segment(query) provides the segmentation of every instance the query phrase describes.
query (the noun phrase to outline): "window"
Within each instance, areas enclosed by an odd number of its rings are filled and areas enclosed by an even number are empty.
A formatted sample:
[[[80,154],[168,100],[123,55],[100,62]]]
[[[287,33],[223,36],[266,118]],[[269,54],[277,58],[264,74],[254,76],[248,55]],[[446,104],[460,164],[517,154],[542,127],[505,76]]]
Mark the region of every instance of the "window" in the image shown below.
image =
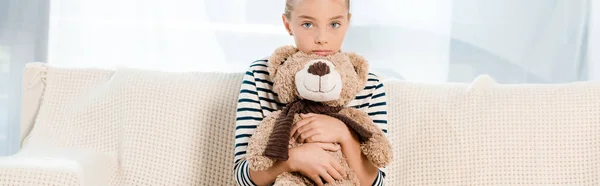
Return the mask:
[[[489,74],[502,83],[543,83],[568,82],[587,79],[586,49],[582,48],[586,35],[587,14],[589,1],[584,0],[562,1],[519,1],[436,0],[432,1],[351,1],[353,18],[343,49],[364,55],[370,61],[372,70],[385,76],[424,82],[468,82],[482,74]],[[184,70],[241,72],[245,70],[251,61],[268,56],[276,47],[293,43],[293,38],[286,33],[281,23],[284,1],[259,0],[247,1],[224,1],[220,0],[186,1],[134,0],[125,2],[116,0],[94,1],[53,1],[51,6],[50,41],[49,62],[60,65],[113,67],[122,65],[133,67],[180,71]]]

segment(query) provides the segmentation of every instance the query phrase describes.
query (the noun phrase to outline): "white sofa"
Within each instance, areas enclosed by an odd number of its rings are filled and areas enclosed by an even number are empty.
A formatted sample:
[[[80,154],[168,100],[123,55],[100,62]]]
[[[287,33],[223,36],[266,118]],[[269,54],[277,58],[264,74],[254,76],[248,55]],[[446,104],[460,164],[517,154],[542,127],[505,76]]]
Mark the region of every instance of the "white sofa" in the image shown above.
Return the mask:
[[[0,158],[0,185],[234,185],[233,170],[234,127],[237,97],[243,73],[160,72],[129,69],[110,70],[102,69],[72,69],[52,67],[39,63],[30,63],[24,72],[22,123],[22,149],[14,156]],[[387,170],[386,185],[600,185],[600,83],[587,82],[547,85],[499,85],[487,76],[482,76],[469,83],[424,84],[390,79],[384,81],[388,97],[389,135],[394,147],[395,161]]]

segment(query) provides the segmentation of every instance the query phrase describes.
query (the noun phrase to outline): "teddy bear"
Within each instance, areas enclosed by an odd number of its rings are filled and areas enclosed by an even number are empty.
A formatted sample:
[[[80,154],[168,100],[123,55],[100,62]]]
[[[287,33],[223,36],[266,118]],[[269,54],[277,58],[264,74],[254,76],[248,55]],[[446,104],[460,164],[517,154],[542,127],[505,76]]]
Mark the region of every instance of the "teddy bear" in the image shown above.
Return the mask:
[[[379,168],[387,166],[392,160],[392,146],[380,128],[374,124],[367,113],[351,107],[346,107],[365,86],[368,79],[368,62],[361,56],[355,53],[347,52],[338,52],[324,56],[305,53],[292,46],[283,46],[276,49],[268,60],[268,71],[273,84],[273,90],[278,96],[281,103],[285,104],[285,107],[266,116],[258,126],[249,142],[246,158],[249,164],[249,168],[255,171],[264,171],[273,166],[276,161],[287,161],[289,148],[297,147],[303,144],[291,139],[291,130],[294,124],[301,120],[300,114],[312,113],[328,115],[341,121],[346,124],[348,128],[356,134],[360,143],[360,149],[372,164]],[[328,183],[324,185],[360,185],[357,175],[350,169],[342,150],[329,152],[341,165],[345,174],[344,180],[338,180],[334,183]],[[311,179],[298,173],[286,172],[277,176],[274,186],[316,185]]]

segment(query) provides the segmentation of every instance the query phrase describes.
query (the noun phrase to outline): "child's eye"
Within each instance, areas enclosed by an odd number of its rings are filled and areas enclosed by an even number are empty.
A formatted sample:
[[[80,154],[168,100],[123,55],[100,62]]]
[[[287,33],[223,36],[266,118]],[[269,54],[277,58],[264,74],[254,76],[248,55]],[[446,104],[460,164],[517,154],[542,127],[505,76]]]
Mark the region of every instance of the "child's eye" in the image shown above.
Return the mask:
[[[305,28],[312,28],[313,24],[311,23],[304,23],[301,25]]]
[[[336,22],[335,23],[331,23],[331,27],[333,28],[337,28],[341,26],[341,24]]]

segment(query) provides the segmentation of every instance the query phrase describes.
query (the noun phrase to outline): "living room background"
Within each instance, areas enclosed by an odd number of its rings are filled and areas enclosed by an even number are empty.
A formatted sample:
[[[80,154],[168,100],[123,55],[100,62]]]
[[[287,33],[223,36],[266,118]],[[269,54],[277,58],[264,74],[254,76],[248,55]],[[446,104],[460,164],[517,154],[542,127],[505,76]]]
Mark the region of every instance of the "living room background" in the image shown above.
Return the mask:
[[[169,71],[199,71],[244,72],[252,61],[268,56],[276,46],[294,43],[281,24],[284,0],[179,0],[175,1],[145,0],[120,1],[116,0],[41,0],[0,0],[0,156],[17,152],[20,114],[21,73],[26,63],[37,61],[60,66],[113,68],[120,66]],[[600,56],[594,53],[600,46],[600,3],[589,0],[525,0],[404,0],[398,1],[380,0],[368,1],[356,0],[351,2],[352,22],[343,50],[359,52],[371,62],[372,70],[386,77],[433,83],[450,82],[468,82],[478,75],[489,74],[500,83],[562,83],[600,79]]]

